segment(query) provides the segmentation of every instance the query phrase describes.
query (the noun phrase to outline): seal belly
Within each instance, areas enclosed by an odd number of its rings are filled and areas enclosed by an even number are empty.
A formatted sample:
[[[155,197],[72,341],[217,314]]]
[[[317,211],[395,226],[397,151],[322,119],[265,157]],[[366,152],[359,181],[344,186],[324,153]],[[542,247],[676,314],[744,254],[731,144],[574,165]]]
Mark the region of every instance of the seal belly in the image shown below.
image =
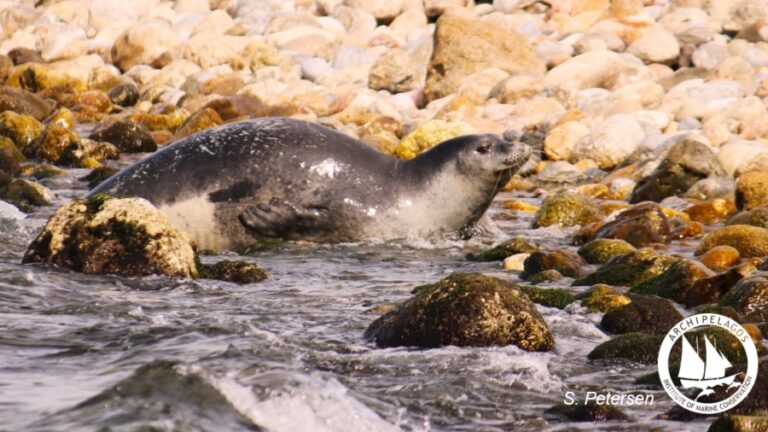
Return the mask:
[[[228,236],[221,230],[217,217],[217,208],[209,199],[207,194],[195,196],[175,202],[163,204],[157,207],[168,219],[173,226],[189,234],[196,242],[199,248],[218,250],[227,249],[232,246]]]

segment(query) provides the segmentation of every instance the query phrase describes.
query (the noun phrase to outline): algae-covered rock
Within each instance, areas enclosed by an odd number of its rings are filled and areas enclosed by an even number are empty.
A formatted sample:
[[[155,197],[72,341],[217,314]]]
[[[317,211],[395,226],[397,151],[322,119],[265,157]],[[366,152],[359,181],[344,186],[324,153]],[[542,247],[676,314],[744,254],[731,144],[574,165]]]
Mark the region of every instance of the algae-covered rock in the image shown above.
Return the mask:
[[[396,147],[391,152],[392,155],[402,159],[412,159],[422,152],[427,150],[444,141],[463,135],[474,133],[474,128],[468,124],[463,122],[450,122],[442,120],[430,120],[406,135]]]
[[[763,432],[768,430],[768,416],[729,415],[720,415],[710,426],[707,432]]]
[[[151,152],[157,150],[157,145],[148,131],[144,126],[132,121],[115,121],[102,126],[98,128],[88,137],[92,140],[106,142],[110,143],[117,147],[120,152],[128,153]]]
[[[11,111],[0,112],[0,136],[5,136],[12,140],[18,149],[23,151],[24,148],[32,143],[43,131],[44,127],[41,122],[30,116],[18,114]]]
[[[687,293],[698,281],[716,276],[714,272],[699,262],[692,260],[683,258],[675,262],[662,273],[654,277],[645,280],[634,285],[630,291],[633,293],[658,296],[671,299],[677,302],[681,302],[686,297]]]
[[[476,254],[468,254],[467,259],[474,261],[501,261],[510,256],[522,253],[529,253],[537,251],[539,247],[521,238],[513,238],[489,249]]]
[[[579,255],[570,251],[564,250],[546,251],[535,251],[524,261],[524,272],[520,275],[522,279],[527,279],[534,275],[547,270],[555,270],[564,276],[577,278],[583,276],[584,272],[583,268],[586,264]]]
[[[10,139],[0,135],[0,171],[8,174],[12,176],[18,174],[21,168],[21,164],[27,160],[24,156]]]
[[[21,175],[37,180],[42,180],[60,176],[66,175],[65,171],[50,164],[42,163],[44,164],[28,164],[23,167],[21,171]]]
[[[0,200],[6,201],[14,205],[24,212],[30,212],[34,210],[34,207],[48,205],[51,198],[50,192],[42,186],[34,182],[29,181],[25,179],[14,179],[4,183],[0,180]]]
[[[732,216],[726,223],[726,225],[750,225],[768,229],[768,207],[759,207],[751,210],[743,211]]]
[[[750,262],[746,262],[741,265],[731,268],[726,271],[709,278],[698,280],[691,288],[687,290],[681,302],[688,307],[692,307],[719,301],[719,299],[741,280],[758,271],[754,264]]]
[[[730,246],[724,245],[716,246],[710,249],[699,258],[702,264],[715,271],[724,271],[730,267],[739,263],[741,256],[738,250]]]
[[[22,147],[21,150],[27,157],[39,159],[55,163],[58,161],[65,149],[75,142],[79,140],[79,136],[73,131],[64,127],[54,124],[49,124],[36,139],[29,144]]]
[[[86,168],[96,168],[100,166],[101,161],[109,159],[117,159],[119,156],[119,151],[114,145],[106,142],[98,142],[88,139],[82,138],[72,143],[64,149],[57,162],[59,165],[71,167]]]
[[[564,227],[576,225],[584,225],[602,220],[602,214],[598,206],[592,203],[590,199],[580,194],[568,191],[564,191],[548,195],[544,200],[540,208],[534,217],[532,225],[535,228],[555,225]]]
[[[768,321],[768,276],[763,271],[741,280],[730,290],[725,294],[719,303],[722,306],[729,306],[733,308],[751,322],[759,322]]]
[[[268,278],[267,272],[256,264],[243,261],[239,261],[223,260],[211,265],[203,265],[198,267],[200,272],[199,276],[203,278],[212,279],[243,284],[254,283],[259,282]]]
[[[677,262],[679,258],[661,254],[649,248],[642,248],[630,253],[612,258],[596,271],[573,282],[573,286],[592,285],[602,283],[610,285],[620,285],[631,286],[660,275],[666,271],[673,263]]]
[[[713,151],[706,145],[693,140],[683,140],[673,146],[654,172],[639,181],[630,199],[631,204],[646,201],[660,202],[666,197],[683,194],[694,184],[705,177],[726,175]]]
[[[49,116],[54,111],[54,104],[41,98],[34,94],[25,90],[3,85],[0,88],[0,112],[9,111],[21,115],[31,116],[37,120],[41,120]]]
[[[615,406],[607,404],[599,404],[594,401],[590,401],[583,404],[577,403],[572,405],[560,404],[554,406],[546,410],[546,413],[556,415],[568,421],[577,422],[592,422],[615,421],[620,421],[629,420],[629,417],[619,408]]]
[[[617,309],[630,303],[631,299],[627,296],[621,293],[614,288],[604,284],[597,284],[585,292],[580,294],[576,297],[581,303],[585,307],[591,312],[608,312]]]
[[[68,129],[73,130],[77,124],[77,121],[74,113],[67,108],[63,107],[58,109],[47,118],[43,121],[45,125],[55,124]]]
[[[520,290],[526,294],[534,303],[549,307],[554,307],[559,309],[563,309],[575,300],[575,295],[566,289],[554,288],[544,288],[525,286],[519,286]]]
[[[173,139],[178,140],[202,131],[224,123],[224,122],[216,111],[211,108],[203,108],[192,114],[176,131]]]
[[[55,265],[90,274],[114,274],[126,276],[139,276],[151,274],[162,274],[170,276],[192,277],[197,275],[197,269],[194,243],[189,236],[170,225],[165,216],[144,199],[132,198],[118,199],[102,195],[98,195],[85,199],[75,200],[59,209],[49,220],[43,230],[30,245],[23,259],[23,263],[41,263]]]
[[[599,345],[588,354],[589,360],[608,360],[621,359],[643,364],[655,364],[657,360],[659,350],[661,346],[664,336],[660,335],[650,335],[642,333],[627,333],[615,337]]]
[[[742,257],[758,257],[768,255],[768,229],[747,225],[730,225],[718,229],[705,235],[696,251],[696,255],[701,255],[713,248],[717,246],[724,245],[730,246],[738,250]]]
[[[622,239],[636,247],[641,247],[657,243],[667,243],[670,238],[670,228],[669,221],[663,210],[657,203],[645,202],[633,206],[617,215],[614,220],[601,226],[595,234],[596,238]]]
[[[421,287],[415,295],[394,310],[384,315],[372,323],[365,332],[365,338],[375,342],[379,347],[412,346],[431,348],[449,345],[466,346],[515,345],[527,351],[548,351],[554,348],[554,339],[548,327],[529,298],[513,284],[494,278],[474,273],[455,273],[435,283]]]
[[[527,281],[532,284],[536,285],[541,283],[558,281],[564,278],[564,275],[556,269],[547,269],[531,275],[527,277]]]
[[[768,206],[768,171],[764,170],[753,170],[743,174],[736,180],[736,205],[739,210],[749,210],[759,207]]]
[[[134,106],[139,100],[140,95],[138,87],[134,84],[130,82],[125,82],[113,87],[107,91],[107,95],[112,104],[119,106],[126,107]]]
[[[119,171],[119,170],[113,167],[102,166],[92,170],[89,174],[79,179],[79,180],[86,181],[89,189],[93,189],[101,183]]]
[[[656,297],[635,295],[630,297],[632,302],[607,312],[603,317],[600,326],[605,331],[616,334],[621,334],[637,332],[658,335],[664,335],[679,321],[685,318],[669,300]]]
[[[594,264],[603,264],[614,257],[632,252],[637,249],[626,241],[619,239],[607,239],[599,238],[588,242],[579,248],[578,253],[587,263]]]

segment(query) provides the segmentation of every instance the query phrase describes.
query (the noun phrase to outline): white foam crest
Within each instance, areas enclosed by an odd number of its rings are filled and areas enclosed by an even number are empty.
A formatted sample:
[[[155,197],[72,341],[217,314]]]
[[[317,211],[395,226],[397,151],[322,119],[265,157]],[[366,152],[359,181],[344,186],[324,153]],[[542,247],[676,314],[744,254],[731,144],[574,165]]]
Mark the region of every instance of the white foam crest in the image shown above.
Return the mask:
[[[551,362],[557,357],[550,353],[532,353],[517,349],[508,348],[503,350],[483,352],[484,366],[480,369],[490,374],[495,373],[501,373],[500,380],[506,384],[515,384],[522,385],[529,390],[546,393],[562,391],[565,387],[562,379],[550,371]]]
[[[0,201],[0,219],[7,220],[21,220],[26,218],[26,215],[11,204],[4,201]]]
[[[296,373],[284,372],[285,376],[279,388],[271,389],[267,399],[259,400],[251,389],[240,384],[231,377],[217,380],[212,383],[227,400],[243,415],[259,426],[273,432],[314,431],[318,432],[349,431],[398,431],[397,427],[385,421],[369,408],[349,394],[348,389],[334,379],[323,378],[316,375],[308,375]]]

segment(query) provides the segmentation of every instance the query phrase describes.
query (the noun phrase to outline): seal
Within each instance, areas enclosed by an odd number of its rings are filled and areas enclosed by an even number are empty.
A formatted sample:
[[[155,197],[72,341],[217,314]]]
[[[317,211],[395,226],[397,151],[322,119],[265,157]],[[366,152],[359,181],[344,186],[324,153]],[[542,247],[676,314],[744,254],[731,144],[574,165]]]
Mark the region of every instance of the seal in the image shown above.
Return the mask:
[[[528,160],[531,151],[527,146],[509,142],[496,135],[468,135],[446,141],[408,161],[388,156],[357,140],[334,130],[309,122],[285,118],[262,118],[228,124],[192,135],[156,152],[115,174],[90,192],[146,198],[165,214],[173,225],[188,232],[202,248],[238,250],[266,238],[301,239],[319,242],[341,242],[375,238],[386,240],[416,236],[429,237],[453,232],[468,233],[515,171]]]

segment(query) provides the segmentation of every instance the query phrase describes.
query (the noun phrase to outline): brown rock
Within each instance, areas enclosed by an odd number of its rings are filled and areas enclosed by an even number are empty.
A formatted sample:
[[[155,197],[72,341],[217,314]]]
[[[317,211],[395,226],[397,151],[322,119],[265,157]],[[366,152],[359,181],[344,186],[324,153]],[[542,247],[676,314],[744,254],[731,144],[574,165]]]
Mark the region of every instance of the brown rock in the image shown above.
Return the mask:
[[[740,260],[741,256],[738,250],[730,246],[724,245],[716,246],[709,250],[700,257],[700,261],[706,266],[711,269],[719,272],[724,271],[730,267],[737,264]]]
[[[742,174],[737,180],[736,185],[736,205],[739,210],[750,210],[759,207],[768,206],[768,171],[756,170]]]
[[[733,199],[716,198],[716,199],[711,200],[695,204],[683,211],[688,214],[691,220],[707,224],[710,224],[723,221],[736,212],[736,207]]]
[[[662,209],[658,204],[651,202],[637,204],[621,213],[612,221],[599,228],[595,234],[596,238],[623,239],[637,248],[658,243],[665,243],[669,242],[670,228],[668,220]]]
[[[703,238],[701,243],[696,251],[696,255],[701,255],[708,251],[716,246],[725,245],[730,246],[738,250],[742,257],[759,257],[768,255],[768,229],[747,225],[730,225],[718,229],[709,233]]]

